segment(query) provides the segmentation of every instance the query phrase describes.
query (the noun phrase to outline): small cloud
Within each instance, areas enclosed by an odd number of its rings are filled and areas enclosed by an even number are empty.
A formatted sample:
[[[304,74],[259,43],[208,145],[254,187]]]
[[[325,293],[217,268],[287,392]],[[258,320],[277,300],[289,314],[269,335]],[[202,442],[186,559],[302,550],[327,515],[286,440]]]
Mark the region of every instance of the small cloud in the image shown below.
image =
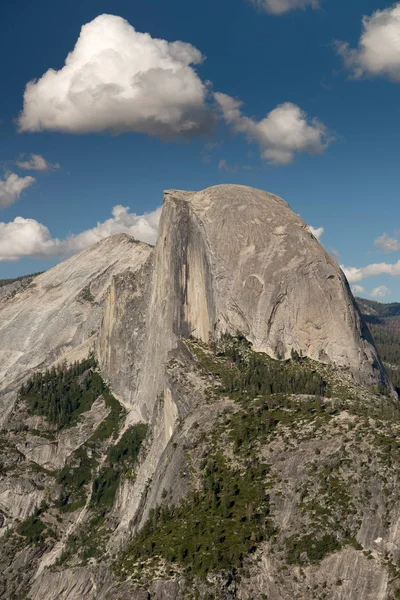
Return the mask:
[[[400,276],[400,260],[395,263],[381,263],[371,264],[364,267],[359,268],[355,267],[347,267],[341,264],[341,267],[347,278],[350,283],[356,283],[368,277],[381,275],[385,274],[393,276]]]
[[[219,162],[218,167],[218,169],[224,171],[228,172],[232,172],[232,170],[225,159],[221,159]],[[233,172],[235,172],[234,170]]]
[[[400,251],[400,243],[397,239],[390,237],[385,233],[374,241],[374,245],[379,249],[384,252],[388,253],[393,252]]]
[[[237,173],[238,168],[233,166],[230,166],[227,161],[228,160],[223,159],[219,161],[218,168],[219,170],[224,171],[230,173]]]
[[[309,228],[311,232],[319,242],[324,232],[324,227],[315,228],[311,226],[309,226]]]
[[[296,153],[305,152],[309,154],[315,154],[322,153],[334,139],[329,133],[325,125],[316,118],[309,119],[305,112],[294,104],[287,102],[278,106],[267,114],[260,122],[245,116],[241,113],[242,102],[222,93],[215,93],[214,97],[221,110],[223,118],[235,133],[243,133],[250,142],[258,142],[262,158],[275,165],[289,165],[293,160]]]
[[[329,83],[327,77],[325,76],[323,76],[320,81],[320,85],[323,89],[328,90],[332,89],[333,88],[333,84]]]
[[[385,286],[382,285],[375,288],[371,291],[370,296],[372,298],[384,298],[390,295],[391,295],[391,290]]]
[[[249,165],[230,165],[227,160],[223,159],[221,161],[220,159],[218,166],[219,170],[224,171],[230,173],[236,173],[241,170],[248,171],[252,171],[253,167]]]
[[[349,283],[354,283],[360,281],[364,278],[363,269],[354,267],[347,267],[344,265],[340,265],[340,266],[346,277]]]
[[[363,286],[357,285],[355,285],[351,288],[354,295],[357,295],[365,292],[365,288]]]
[[[251,0],[252,3],[258,8],[262,9],[271,14],[280,15],[295,9],[304,9],[308,7],[317,8],[320,6],[318,0]]]
[[[0,179],[0,207],[6,207],[15,203],[21,194],[23,190],[31,186],[35,182],[35,178],[30,176],[22,177],[10,172],[5,175],[4,179]]]
[[[52,170],[61,168],[58,163],[50,164],[43,156],[36,154],[31,154],[27,160],[20,160],[16,161],[16,164],[19,168],[27,170],[46,171]],[[20,159],[24,157],[23,154]]]
[[[118,205],[112,209],[112,217],[98,224],[94,228],[72,235],[65,239],[54,238],[46,226],[36,220],[17,217],[10,223],[0,222],[0,261],[16,261],[26,257],[44,258],[55,257],[65,257],[83,249],[111,235],[118,233],[126,233],[142,241],[152,244],[156,241],[161,211],[161,207],[149,213],[138,215],[129,212],[129,208]]]
[[[371,16],[363,16],[362,21],[362,31],[357,48],[351,48],[347,42],[335,41],[335,48],[337,53],[343,60],[345,66],[356,79],[366,76],[384,76],[396,82],[400,82],[400,2],[389,8],[375,11]]]
[[[212,141],[205,144],[204,148],[201,153],[201,156],[204,163],[209,164],[211,161],[211,155],[213,151],[217,148],[221,147],[223,144],[223,142],[215,142]]]
[[[205,148],[207,151],[211,151],[215,149],[216,148],[221,147],[223,144],[223,142],[208,142],[205,146]]]

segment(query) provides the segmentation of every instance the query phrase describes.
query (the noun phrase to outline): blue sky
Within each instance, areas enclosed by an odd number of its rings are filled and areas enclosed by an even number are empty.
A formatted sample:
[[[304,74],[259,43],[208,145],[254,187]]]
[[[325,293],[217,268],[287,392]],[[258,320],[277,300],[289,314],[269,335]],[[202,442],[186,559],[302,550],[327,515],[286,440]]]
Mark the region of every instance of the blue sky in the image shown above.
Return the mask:
[[[126,230],[151,241],[154,237],[164,188],[197,189],[220,183],[242,183],[280,194],[313,228],[324,227],[321,243],[346,267],[350,282],[365,289],[358,293],[386,301],[400,301],[400,237],[400,205],[398,201],[400,153],[400,5],[376,1],[308,0],[204,0],[201,5],[185,0],[160,1],[85,0],[56,3],[48,1],[2,0],[0,7],[0,51],[2,56],[3,86],[0,101],[0,279],[47,268],[68,254],[113,231]],[[69,71],[59,73],[71,51]],[[24,100],[26,85],[33,80],[40,80],[30,86]],[[79,48],[75,47],[83,25]]]

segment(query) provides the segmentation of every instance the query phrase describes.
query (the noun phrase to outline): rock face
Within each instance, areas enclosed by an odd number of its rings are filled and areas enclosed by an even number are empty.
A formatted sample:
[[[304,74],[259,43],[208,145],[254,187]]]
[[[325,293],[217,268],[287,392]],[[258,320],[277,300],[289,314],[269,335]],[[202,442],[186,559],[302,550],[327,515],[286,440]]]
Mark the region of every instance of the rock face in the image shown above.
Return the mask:
[[[341,270],[284,201],[277,196],[243,186],[221,185],[198,192],[167,191],[156,249],[124,235],[111,236],[33,279],[6,289],[0,294],[0,445],[0,598],[27,597],[33,600],[167,600],[214,597],[223,600],[321,598],[336,600],[390,600],[398,592],[400,572],[398,534],[400,515],[396,484],[399,467],[400,418],[397,402],[374,393],[379,386],[393,391]],[[85,358],[94,346],[99,369],[93,363],[90,373],[105,380],[124,410],[106,388],[73,422],[59,430],[21,400],[15,405],[18,388],[31,374],[55,364]],[[194,547],[173,549],[168,536],[181,526],[174,542],[181,543],[188,520],[202,512],[203,521],[192,524],[197,536],[209,514],[226,528],[212,541],[213,527],[206,528],[204,569],[186,579],[185,558]],[[289,381],[284,390],[256,392],[249,373],[239,394],[231,344],[240,348],[241,368],[256,364],[265,381]],[[244,557],[229,575],[210,566],[210,556],[218,545],[221,561],[231,549],[223,545],[230,531],[233,553],[240,537]],[[143,549],[162,544],[156,556],[136,554],[129,563],[130,545],[152,521]],[[132,429],[146,422],[144,443],[134,453]],[[252,521],[248,539],[237,535]],[[300,391],[289,386],[299,381]]]
[[[236,185],[220,185],[197,192],[166,191],[151,281],[148,285],[133,284],[137,290],[125,300],[126,292],[111,291],[100,344],[100,363],[112,384],[122,390],[125,371],[129,371],[127,382],[129,393],[125,399],[140,409],[147,420],[152,413],[154,403],[164,384],[163,371],[168,352],[175,346],[177,338],[193,336],[205,342],[217,338],[223,333],[243,333],[256,349],[276,358],[290,358],[292,351],[347,371],[357,382],[369,386],[389,386],[388,380],[368,331],[362,321],[346,280],[336,261],[329,256],[311,233],[308,227],[281,198],[263,191]],[[130,364],[120,356],[117,370],[112,368],[110,352],[118,352],[122,322],[127,325],[123,345],[129,335],[132,341],[140,336],[140,343],[130,345],[136,351],[134,375]],[[116,327],[116,344],[109,344],[109,332]],[[141,278],[150,281],[148,266]],[[115,285],[126,288],[129,284],[121,281]],[[132,361],[131,351],[127,360]]]
[[[103,301],[113,276],[123,271],[134,272],[144,263],[152,251],[152,247],[136,241],[124,234],[118,234],[100,242],[62,262],[46,272],[36,277],[26,288],[0,303],[0,423],[6,417],[15,397],[15,390],[21,385],[21,381],[28,376],[30,371],[37,368],[44,369],[56,361],[65,358],[70,362],[76,358],[86,356],[97,335],[103,314]]]
[[[375,350],[362,323],[344,276],[337,264],[323,249],[305,224],[281,198],[265,192],[242,186],[221,185],[195,193],[165,192],[165,205],[158,249],[170,240],[177,240],[179,229],[188,233],[180,248],[175,241],[170,268],[175,269],[170,278],[178,283],[180,294],[180,314],[173,317],[173,328],[177,334],[192,334],[205,342],[217,332],[242,332],[253,344],[255,350],[265,352],[276,358],[290,358],[292,349],[315,360],[348,369],[358,382],[368,385],[375,385],[383,378]]]
[[[126,403],[133,405],[140,372],[142,356],[148,332],[146,319],[149,305],[153,265],[153,254],[149,253],[140,267],[136,271],[124,272],[114,276],[106,297],[103,318],[99,338],[96,347],[98,358],[103,371],[112,383],[113,391]]]

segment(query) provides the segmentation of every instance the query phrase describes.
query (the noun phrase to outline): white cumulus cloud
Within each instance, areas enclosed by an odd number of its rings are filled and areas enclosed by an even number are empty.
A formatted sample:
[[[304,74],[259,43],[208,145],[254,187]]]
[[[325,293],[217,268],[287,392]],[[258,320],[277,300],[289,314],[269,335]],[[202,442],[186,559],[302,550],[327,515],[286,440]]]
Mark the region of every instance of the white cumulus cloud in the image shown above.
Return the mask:
[[[16,217],[13,221],[8,223],[0,222],[0,261],[14,261],[26,256],[36,257],[57,256],[59,253],[56,248],[60,246],[60,240],[52,238],[48,229],[42,224],[33,219],[26,219],[22,217]]]
[[[22,160],[24,158],[24,154],[20,158],[20,160],[16,161],[16,164],[19,168],[27,170],[47,171],[60,168],[60,165],[58,163],[52,164],[47,161],[43,156],[36,154],[32,153],[28,159]]]
[[[356,79],[365,76],[385,76],[395,81],[400,81],[400,2],[389,8],[375,11],[371,16],[364,16],[362,20],[362,33],[357,48],[350,48],[348,43],[339,41],[335,44],[337,53],[342,57],[345,65]]]
[[[374,241],[374,245],[381,250],[385,252],[393,252],[400,251],[400,242],[395,238],[391,237],[385,233]]]
[[[22,177],[10,172],[5,175],[3,179],[0,179],[0,208],[12,205],[19,197],[23,190],[32,185],[36,180],[30,176]]]
[[[309,226],[309,228],[311,232],[319,242],[324,232],[324,227],[315,228],[311,226]]]
[[[54,257],[65,257],[83,249],[111,235],[119,233],[126,233],[142,241],[152,244],[156,241],[161,211],[161,207],[149,213],[138,215],[129,212],[129,208],[118,205],[112,209],[112,217],[90,229],[70,236],[63,240],[53,237],[46,226],[33,219],[26,219],[22,217],[17,217],[10,223],[0,222],[0,261],[15,261],[25,257],[47,258]]]
[[[361,293],[365,292],[365,288],[363,286],[357,285],[355,285],[351,288],[354,295],[361,294]]]
[[[251,0],[254,5],[259,8],[263,9],[271,14],[280,15],[292,10],[297,9],[304,9],[308,7],[318,8],[319,4],[318,0]]]
[[[126,233],[141,241],[154,244],[157,238],[158,226],[161,213],[161,207],[149,213],[142,215],[138,215],[129,212],[129,208],[121,205],[113,206],[112,213],[112,217],[101,223],[99,223],[93,228],[85,231],[79,234],[70,236],[62,243],[67,250],[67,253],[81,250],[99,241],[104,238],[117,233]]]
[[[391,290],[385,286],[382,285],[373,289],[370,294],[370,297],[375,298],[384,298],[390,295],[391,295]]]
[[[355,267],[347,267],[341,264],[341,267],[350,283],[356,283],[368,277],[380,275],[385,274],[393,276],[400,276],[400,260],[395,263],[377,263],[368,265],[364,267],[359,268]]]
[[[29,82],[25,89],[23,110],[18,119],[19,131],[55,130],[72,133],[93,132],[108,130],[115,132],[134,131],[164,137],[171,137],[199,132],[209,127],[210,121],[205,102],[208,90],[192,67],[202,62],[203,56],[193,45],[181,41],[169,42],[165,40],[153,38],[147,33],[140,33],[124,19],[118,16],[103,14],[82,27],[79,38],[60,70],[49,69],[40,79]]]
[[[215,93],[214,97],[221,110],[225,122],[237,133],[242,133],[246,135],[249,141],[259,142],[262,158],[273,164],[286,165],[292,162],[296,153],[301,152],[316,154],[324,151],[333,138],[329,136],[326,126],[316,118],[311,119],[296,105],[288,102],[277,106],[260,122],[243,115],[241,111],[242,102],[222,93]]]

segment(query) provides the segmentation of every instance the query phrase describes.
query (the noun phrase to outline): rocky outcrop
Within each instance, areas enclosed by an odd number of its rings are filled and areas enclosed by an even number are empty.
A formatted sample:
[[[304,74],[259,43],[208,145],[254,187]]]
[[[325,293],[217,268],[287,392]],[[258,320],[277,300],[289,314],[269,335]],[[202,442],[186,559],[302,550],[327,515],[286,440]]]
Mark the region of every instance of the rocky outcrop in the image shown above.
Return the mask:
[[[105,405],[104,399],[100,397],[93,404],[90,410],[81,416],[77,425],[63,430],[58,433],[54,433],[50,440],[36,435],[27,434],[23,441],[16,444],[17,449],[25,459],[30,461],[50,471],[55,471],[62,468],[65,464],[67,459],[96,431],[102,421],[107,417],[109,410]]]
[[[44,369],[53,363],[64,358],[70,362],[87,355],[95,340],[103,315],[103,302],[113,276],[123,271],[133,272],[141,266],[152,252],[152,247],[139,242],[124,234],[119,234],[106,239],[75,255],[35,278],[30,284],[0,304],[0,425],[11,409],[15,398],[15,390],[19,388],[23,380],[36,368]]]

